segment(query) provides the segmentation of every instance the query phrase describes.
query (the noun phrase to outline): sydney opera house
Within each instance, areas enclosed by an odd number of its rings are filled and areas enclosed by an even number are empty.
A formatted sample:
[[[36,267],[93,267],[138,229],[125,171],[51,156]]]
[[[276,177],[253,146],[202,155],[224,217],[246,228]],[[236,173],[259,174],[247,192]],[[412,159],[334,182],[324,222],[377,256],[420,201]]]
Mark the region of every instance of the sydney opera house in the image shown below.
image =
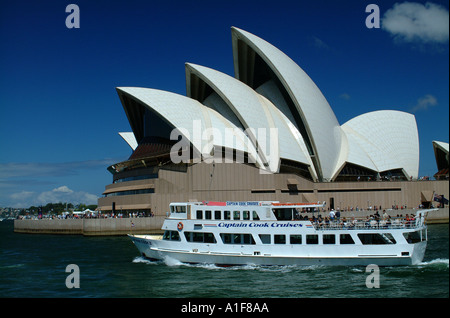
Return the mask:
[[[116,89],[132,130],[121,134],[133,151],[128,159],[108,167],[113,177],[113,183],[107,186],[98,204],[101,211],[151,212],[164,215],[169,202],[218,200],[225,201],[275,200],[289,202],[326,201],[330,208],[337,208],[403,205],[411,207],[431,201],[430,193],[448,193],[448,182],[418,182],[419,158],[419,137],[415,117],[408,113],[389,110],[364,113],[341,125],[323,94],[313,81],[291,58],[266,41],[248,32],[233,27],[231,31],[234,66],[234,77],[204,66],[186,63],[186,96],[156,89],[135,87],[120,87]]]

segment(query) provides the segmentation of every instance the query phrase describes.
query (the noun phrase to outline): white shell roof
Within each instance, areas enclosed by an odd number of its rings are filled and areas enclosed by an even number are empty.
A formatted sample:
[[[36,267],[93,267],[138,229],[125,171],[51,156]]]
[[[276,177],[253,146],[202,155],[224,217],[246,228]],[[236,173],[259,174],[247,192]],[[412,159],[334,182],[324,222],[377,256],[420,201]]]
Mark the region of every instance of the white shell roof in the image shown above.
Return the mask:
[[[318,179],[314,166],[309,155],[304,141],[299,131],[283,113],[277,108],[266,98],[260,95],[259,97],[270,112],[275,126],[278,130],[278,142],[280,157],[283,158],[307,164],[314,180]]]
[[[145,106],[159,114],[168,121],[183,134],[202,155],[208,156],[212,154],[214,146],[225,147],[247,152],[250,154],[256,153],[251,143],[242,131],[217,112],[205,106],[193,99],[174,93],[155,89],[134,87],[120,87],[116,89],[123,93],[127,93],[140,102]],[[227,129],[235,132],[236,136],[233,141],[225,138],[224,133]],[[258,164],[262,163],[256,158],[251,158]]]
[[[357,135],[350,132],[350,129],[346,129],[342,128],[348,143],[347,157],[346,161],[375,171],[379,171],[375,164],[365,150],[360,146],[361,140],[357,136]]]
[[[264,40],[248,32],[232,27],[232,35],[242,40],[260,55],[271,68],[284,86],[296,106],[299,113],[305,124],[310,136],[312,145],[319,161],[322,174],[324,179],[331,179],[334,170],[336,165],[341,147],[341,135],[340,126],[332,110],[327,101],[317,86],[311,79],[296,63],[280,50]],[[239,79],[238,59],[235,56],[235,67],[236,77]]]
[[[137,148],[138,144],[138,143],[136,140],[135,136],[133,132],[119,132],[119,134],[127,143],[132,149],[133,151]]]
[[[433,147],[434,147],[438,146],[437,147],[442,149],[444,152],[448,153],[449,151],[449,143],[447,143],[439,141],[432,141]]]
[[[243,125],[255,147],[262,144],[261,136],[257,134],[257,129],[274,127],[271,116],[264,115],[264,109],[259,105],[259,101],[256,95],[252,89],[244,84],[225,74],[209,68],[194,64],[186,63],[186,72],[194,73],[204,81],[221,97]],[[267,162],[272,172],[276,172],[279,165],[279,155],[271,162],[263,151],[258,154],[262,158],[263,162]],[[248,130],[248,128],[254,128]],[[190,86],[188,82],[188,87]]]
[[[259,153],[259,156],[269,164],[269,168],[271,172],[278,172],[280,157],[304,163],[312,166],[311,160],[307,152],[303,139],[298,137],[299,132],[281,112],[267,99],[257,93],[247,85],[230,76],[207,67],[186,63],[186,72],[195,74],[204,81],[220,96],[239,119],[251,140],[255,141],[254,146],[265,144],[266,146],[265,150]],[[271,148],[269,137],[271,128],[277,129],[278,133],[278,137],[275,144],[276,150]],[[190,83],[188,83],[188,95],[190,91]],[[190,76],[186,76],[189,82]]]
[[[449,143],[447,143],[439,141],[432,141],[433,149],[434,150],[437,167],[439,170],[443,169],[448,168],[449,156]],[[443,157],[438,153],[442,152],[443,153]]]
[[[385,110],[372,112],[361,115],[354,118],[342,125],[343,131],[364,151],[374,164],[379,172],[395,169],[403,169],[407,176],[417,178],[419,166],[419,143],[417,126],[414,115],[405,112]],[[354,156],[350,159],[357,161],[361,159],[362,165],[370,167],[368,161],[359,158],[354,154],[357,152],[349,150],[349,157]]]

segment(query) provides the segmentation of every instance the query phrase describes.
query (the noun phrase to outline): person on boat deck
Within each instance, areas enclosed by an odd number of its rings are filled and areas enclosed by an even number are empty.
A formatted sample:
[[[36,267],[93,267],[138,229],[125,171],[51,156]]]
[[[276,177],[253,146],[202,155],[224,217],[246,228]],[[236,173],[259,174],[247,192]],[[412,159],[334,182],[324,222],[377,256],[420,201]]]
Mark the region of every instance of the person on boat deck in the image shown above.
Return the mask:
[[[320,216],[318,220],[320,226],[324,226],[325,222],[324,221]]]
[[[334,210],[331,210],[329,216],[329,217],[331,220],[332,221],[333,221],[335,217],[335,213]]]
[[[386,225],[389,226],[392,224],[391,218],[388,214],[388,217],[386,221]]]
[[[377,210],[374,215],[375,220],[377,220],[378,221],[380,217],[379,213],[378,212]]]

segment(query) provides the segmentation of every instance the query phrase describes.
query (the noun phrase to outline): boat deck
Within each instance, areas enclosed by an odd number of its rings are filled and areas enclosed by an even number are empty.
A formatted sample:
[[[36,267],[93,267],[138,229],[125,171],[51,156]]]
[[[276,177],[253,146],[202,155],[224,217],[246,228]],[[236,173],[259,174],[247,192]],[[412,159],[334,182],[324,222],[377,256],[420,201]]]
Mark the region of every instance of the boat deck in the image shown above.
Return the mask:
[[[416,220],[406,220],[403,218],[392,218],[389,220],[361,219],[353,218],[350,220],[346,220],[346,218],[338,220],[311,220],[312,224],[316,230],[359,230],[382,229],[413,229],[421,227],[425,225],[420,222],[416,222]]]

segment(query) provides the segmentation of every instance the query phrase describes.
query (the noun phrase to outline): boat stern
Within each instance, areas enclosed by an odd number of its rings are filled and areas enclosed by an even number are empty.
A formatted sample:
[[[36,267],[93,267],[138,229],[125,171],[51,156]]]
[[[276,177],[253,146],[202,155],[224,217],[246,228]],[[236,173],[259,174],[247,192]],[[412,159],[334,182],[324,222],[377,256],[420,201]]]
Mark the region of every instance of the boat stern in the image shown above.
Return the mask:
[[[411,256],[411,264],[414,265],[420,264],[423,260],[425,253],[427,245],[427,241],[423,241],[415,244],[414,245],[413,252]]]

